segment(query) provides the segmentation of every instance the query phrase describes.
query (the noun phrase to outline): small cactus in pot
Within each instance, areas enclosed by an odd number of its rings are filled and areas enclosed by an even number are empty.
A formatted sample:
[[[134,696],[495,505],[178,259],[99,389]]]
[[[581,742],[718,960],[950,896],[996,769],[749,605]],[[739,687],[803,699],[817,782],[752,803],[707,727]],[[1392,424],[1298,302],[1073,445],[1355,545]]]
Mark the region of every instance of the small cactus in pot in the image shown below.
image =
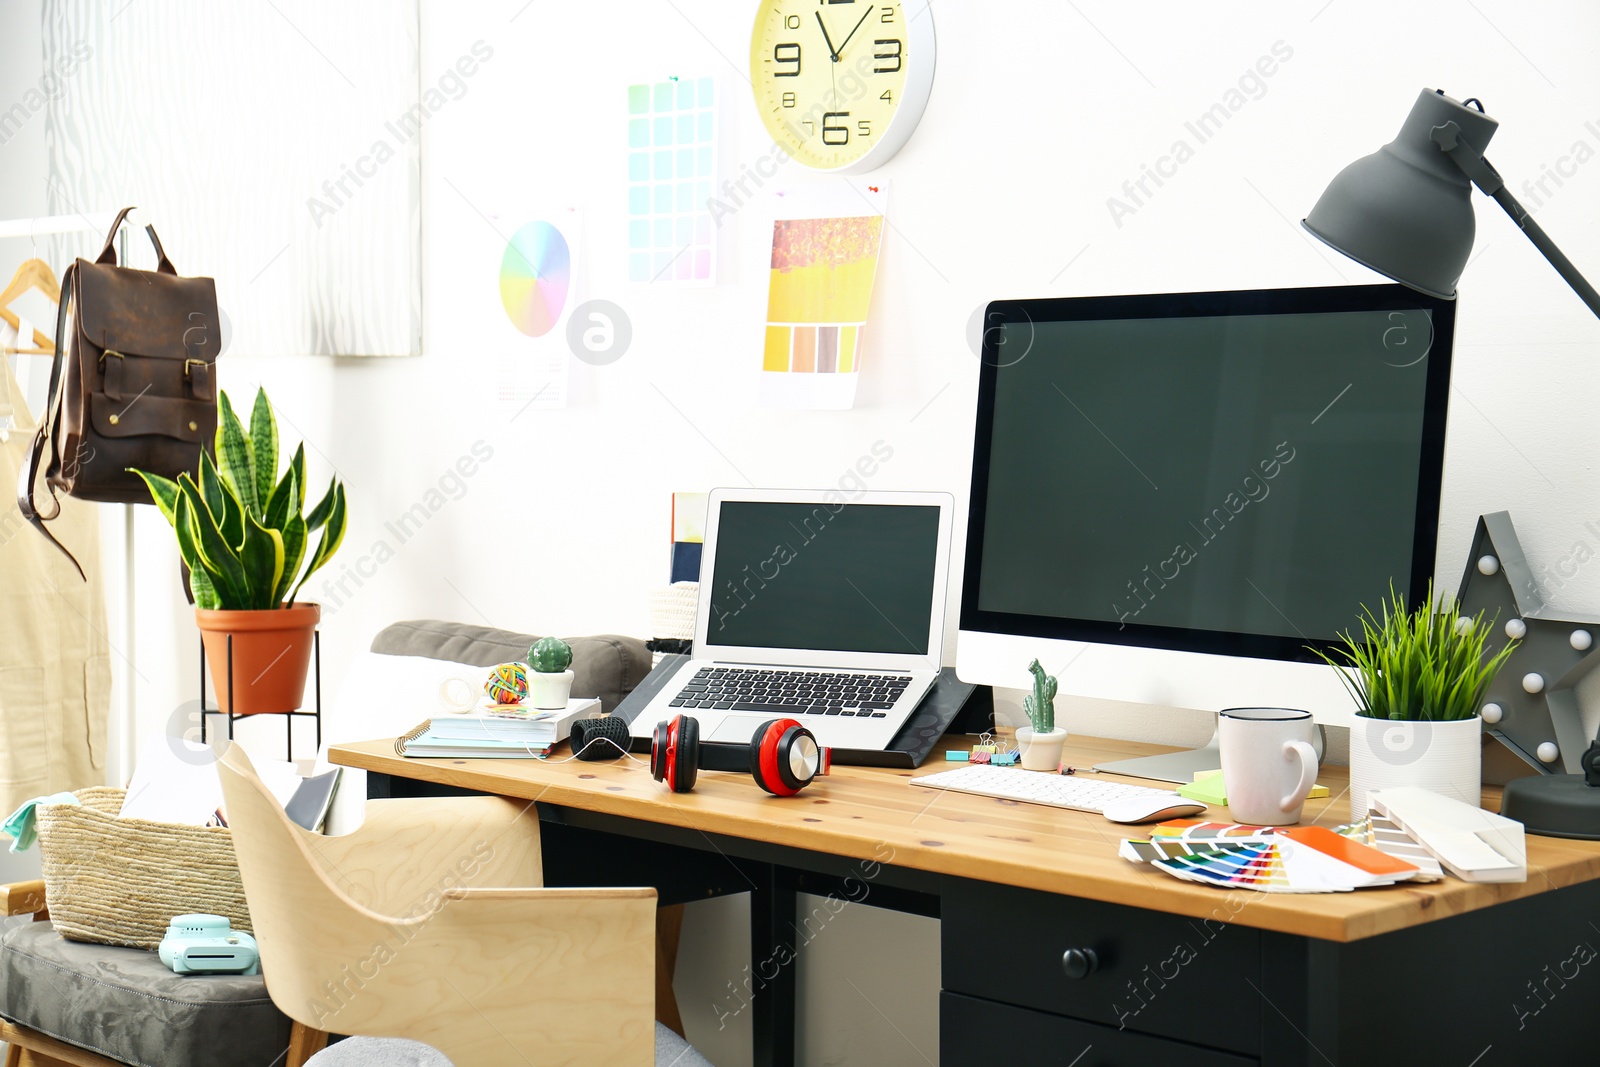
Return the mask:
[[[1029,670],[1034,676],[1033,693],[1024,699],[1024,709],[1028,716],[1035,735],[1052,733],[1055,729],[1054,712],[1054,700],[1058,690],[1058,680],[1047,675],[1036,658],[1029,664]]]
[[[573,651],[568,643],[556,637],[541,637],[530,647],[527,658],[529,668],[529,702],[535,708],[543,710],[557,710],[565,708],[570,698],[571,687],[575,674],[570,668],[573,658]]]
[[[1034,679],[1031,694],[1024,698],[1024,709],[1030,720],[1030,725],[1018,729],[1017,736],[1024,768],[1031,770],[1056,771],[1060,767],[1062,749],[1067,735],[1065,730],[1055,728],[1054,702],[1058,689],[1058,680],[1047,674],[1036,658],[1028,668]]]

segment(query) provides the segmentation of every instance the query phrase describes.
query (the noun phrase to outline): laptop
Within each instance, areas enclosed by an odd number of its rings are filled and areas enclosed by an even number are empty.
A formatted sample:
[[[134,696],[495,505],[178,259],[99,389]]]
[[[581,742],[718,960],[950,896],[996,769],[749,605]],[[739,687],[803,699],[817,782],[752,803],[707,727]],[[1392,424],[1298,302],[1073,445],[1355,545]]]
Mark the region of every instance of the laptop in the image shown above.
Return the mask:
[[[776,717],[792,717],[804,723],[824,747],[885,749],[934,683],[941,666],[954,499],[947,493],[865,491],[847,498],[840,490],[717,489],[710,493],[692,655],[629,724],[633,737],[648,739],[657,723],[683,713],[699,720],[701,740],[749,742],[758,724]]]

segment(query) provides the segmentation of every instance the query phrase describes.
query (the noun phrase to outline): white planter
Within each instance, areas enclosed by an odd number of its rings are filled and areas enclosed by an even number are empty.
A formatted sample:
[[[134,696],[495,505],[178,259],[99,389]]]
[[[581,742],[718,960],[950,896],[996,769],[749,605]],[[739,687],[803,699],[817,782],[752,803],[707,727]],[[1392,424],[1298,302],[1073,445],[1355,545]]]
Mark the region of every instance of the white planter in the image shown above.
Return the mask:
[[[1480,807],[1481,798],[1482,757],[1481,721],[1478,717],[1450,722],[1402,721],[1354,717],[1350,738],[1350,795],[1352,820],[1366,816],[1368,792],[1386,787],[1415,786]]]
[[[571,687],[576,674],[570,669],[556,673],[542,673],[530,670],[527,675],[529,686],[528,702],[531,707],[541,710],[563,710],[569,702]]]
[[[1061,763],[1064,743],[1068,735],[1066,729],[1058,727],[1047,733],[1035,735],[1033,729],[1027,726],[1018,728],[1016,735],[1021,755],[1021,765],[1024,769],[1057,772]]]

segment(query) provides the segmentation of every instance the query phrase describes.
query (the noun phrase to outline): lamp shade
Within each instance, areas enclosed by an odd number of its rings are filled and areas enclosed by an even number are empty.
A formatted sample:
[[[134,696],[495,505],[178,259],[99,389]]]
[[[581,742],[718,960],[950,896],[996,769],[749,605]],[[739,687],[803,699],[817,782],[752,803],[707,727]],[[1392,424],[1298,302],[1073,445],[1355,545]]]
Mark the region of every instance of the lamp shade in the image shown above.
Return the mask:
[[[1395,140],[1347,166],[1334,178],[1302,224],[1314,236],[1358,262],[1412,288],[1443,299],[1453,299],[1476,235],[1470,180],[1431,137],[1433,129],[1450,121],[1459,125],[1462,139],[1482,153],[1498,125],[1494,119],[1437,91],[1423,89]]]

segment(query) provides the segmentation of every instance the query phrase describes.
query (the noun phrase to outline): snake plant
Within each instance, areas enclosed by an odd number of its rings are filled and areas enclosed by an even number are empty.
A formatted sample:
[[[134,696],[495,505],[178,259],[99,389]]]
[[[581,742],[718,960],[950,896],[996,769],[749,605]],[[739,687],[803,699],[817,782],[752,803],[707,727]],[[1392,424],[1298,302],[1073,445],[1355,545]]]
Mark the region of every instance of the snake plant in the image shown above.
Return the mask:
[[[251,610],[293,605],[301,587],[338,549],[347,525],[345,488],[336,477],[309,515],[304,515],[306,484],[304,444],[299,445],[281,478],[278,474],[279,445],[276,418],[263,388],[257,392],[248,428],[241,424],[225,391],[220,397],[215,456],[202,450],[197,472],[180,474],[176,481],[132,468],[145,482],[157,507],[174,527],[197,608]],[[309,539],[321,530],[315,549],[307,552]]]

